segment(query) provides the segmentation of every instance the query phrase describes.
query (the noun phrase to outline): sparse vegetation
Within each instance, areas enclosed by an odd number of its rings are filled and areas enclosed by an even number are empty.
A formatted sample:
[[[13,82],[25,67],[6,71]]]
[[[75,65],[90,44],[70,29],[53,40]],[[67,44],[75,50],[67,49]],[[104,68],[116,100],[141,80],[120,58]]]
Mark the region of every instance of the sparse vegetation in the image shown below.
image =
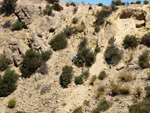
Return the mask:
[[[145,0],[144,0],[144,4],[149,4],[149,1]]]
[[[111,106],[109,102],[104,98],[103,100],[102,98],[96,108],[91,112],[93,113],[99,113],[99,112],[108,110]]]
[[[72,74],[73,68],[71,66],[67,66],[67,65],[63,67],[61,76],[60,77],[60,83],[63,88],[67,88],[70,83],[71,83],[71,78],[72,80],[73,72]]]
[[[134,3],[137,4],[141,4],[141,2],[142,1],[138,0]]]
[[[98,77],[101,81],[102,80],[106,77],[106,72],[105,71],[101,71],[101,72]]]
[[[113,0],[112,2],[112,6],[113,5],[117,6],[122,5],[122,1],[120,0]]]
[[[144,46],[150,47],[150,32],[146,34],[142,37],[141,42],[141,44],[146,45]]]
[[[49,43],[53,49],[55,51],[59,50],[64,49],[67,47],[67,43],[68,43],[66,38],[67,38],[65,34],[63,33],[59,33],[61,34],[56,35]]]
[[[8,107],[10,108],[14,108],[16,104],[16,100],[14,99],[10,99],[8,102]]]
[[[57,3],[53,4],[52,8],[56,11],[60,11],[63,10],[63,7]]]
[[[41,53],[42,61],[45,62],[49,59],[50,59],[51,55],[52,55],[52,51],[50,50],[46,51],[42,51]]]
[[[72,6],[76,6],[75,2],[71,2],[70,5]]]
[[[134,2],[129,3],[132,4],[134,4]]]
[[[121,57],[121,53],[117,47],[113,46],[108,46],[104,54],[105,60],[108,64],[110,64],[114,65],[118,64],[121,59],[122,55]]]
[[[86,99],[83,103],[83,105],[88,106],[89,106],[90,102],[87,100]]]
[[[75,77],[75,83],[76,85],[81,84],[85,83],[84,82],[84,78],[86,80],[87,79],[89,75],[89,71],[87,71],[83,72],[80,76]]]
[[[137,47],[138,45],[138,40],[135,36],[131,35],[126,35],[124,40],[123,41],[123,45],[125,49],[127,49],[131,48],[132,49]]]
[[[59,2],[59,0],[47,0],[48,3],[53,3],[51,4]]]
[[[47,5],[46,6],[46,7],[44,11],[44,14],[50,16],[52,15],[52,11],[53,9],[49,4]]]
[[[78,18],[73,18],[72,22],[73,24],[77,24],[79,20]]]
[[[17,86],[16,83],[18,79],[18,74],[16,74],[14,70],[6,70],[3,76],[4,77],[0,76],[0,97],[5,97],[9,95],[15,91]]]
[[[16,111],[18,112],[14,112],[17,113],[27,113],[23,111]]]
[[[85,28],[85,25],[83,21],[81,24],[75,27],[75,32],[83,32]]]
[[[149,51],[145,51],[142,53],[143,54],[139,56],[139,66],[142,68],[146,68],[150,67],[149,60]]]
[[[66,5],[68,7],[71,5],[67,2]]]
[[[66,38],[70,38],[70,35],[71,37],[74,31],[73,27],[66,26],[65,30],[64,28],[64,34],[68,37]]]
[[[103,4],[102,3],[98,3],[98,6],[103,6]]]
[[[90,85],[94,85],[94,83],[96,80],[97,79],[96,75],[93,75],[90,81]]]
[[[84,113],[82,111],[82,107],[80,107],[76,108],[73,112],[74,113]]]
[[[9,67],[10,61],[10,59],[6,58],[6,55],[0,55],[0,71],[4,71],[5,70]]]
[[[133,78],[131,74],[126,72],[127,71],[122,71],[119,76],[119,77],[122,81],[127,82],[133,80]]]
[[[150,100],[150,86],[148,86],[145,88],[146,92],[146,98],[149,98]]]
[[[22,28],[27,28],[27,26],[22,22],[18,20],[12,25],[12,31],[19,30],[24,29]]]

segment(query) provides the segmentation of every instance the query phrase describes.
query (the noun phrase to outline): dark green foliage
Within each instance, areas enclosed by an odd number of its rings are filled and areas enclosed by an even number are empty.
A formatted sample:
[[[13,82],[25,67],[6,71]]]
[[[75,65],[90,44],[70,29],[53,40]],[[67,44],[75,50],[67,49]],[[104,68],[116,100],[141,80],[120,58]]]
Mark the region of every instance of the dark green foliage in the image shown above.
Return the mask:
[[[113,0],[112,3],[112,5],[116,5],[117,6],[122,5],[122,4],[121,0]]]
[[[141,4],[141,1],[139,0],[137,0],[135,4]]]
[[[71,2],[70,5],[75,6],[76,6],[75,2]]]
[[[87,71],[83,72],[80,76],[76,77],[75,78],[75,83],[76,85],[81,84],[85,83],[84,82],[83,78],[84,79],[87,79],[89,75],[89,71]]]
[[[79,20],[78,18],[73,18],[72,22],[73,24],[77,24]]]
[[[42,52],[41,53],[42,61],[45,62],[49,59],[50,59],[51,54],[52,56],[52,51],[50,50]]]
[[[114,46],[114,44],[116,40],[114,37],[111,37],[108,42],[108,43],[110,46]]]
[[[35,72],[40,65],[41,65],[42,61],[42,59],[40,53],[39,53],[32,49],[30,49],[26,51],[25,55],[23,55],[23,60],[22,65],[20,69],[21,73],[22,73],[22,77],[26,77],[24,78],[30,77],[34,72],[35,74]],[[45,57],[44,60],[46,60]]]
[[[46,7],[44,11],[44,14],[49,16],[52,15],[52,11],[53,9],[50,5],[46,5]]]
[[[55,11],[59,11],[63,10],[63,7],[57,3],[55,3],[52,7]]]
[[[150,47],[150,32],[146,34],[142,37],[141,42],[141,44],[146,45],[144,46]]]
[[[84,113],[82,111],[82,107],[80,107],[76,108],[73,112],[74,113]]]
[[[43,35],[39,33],[36,35],[41,38],[43,37]]]
[[[149,107],[150,103],[150,99],[144,99],[143,101],[136,104],[131,105],[129,109],[129,112],[132,113],[149,113],[150,109],[150,105]]]
[[[149,51],[145,51],[142,53],[143,54],[139,56],[139,66],[142,68],[146,68],[150,67],[149,60]]]
[[[103,6],[103,4],[102,3],[98,3],[98,6]]]
[[[145,0],[144,0],[144,4],[149,4],[149,1]]]
[[[68,3],[66,3],[66,5],[68,8],[70,4]]]
[[[16,111],[18,112],[14,112],[17,113],[27,113],[23,111]]]
[[[67,66],[67,65],[63,67],[61,76],[60,77],[60,83],[63,88],[67,88],[68,86],[71,82],[71,81],[73,74],[72,75],[73,68],[71,66]]]
[[[87,100],[86,99],[83,103],[83,105],[88,106],[89,106],[90,102]]]
[[[14,12],[16,5],[17,0],[3,0],[3,4],[2,7],[6,12],[6,13],[10,14],[10,13]]]
[[[74,31],[73,27],[66,26],[65,30],[64,28],[64,34],[68,37],[66,38],[70,38],[70,35],[71,37]]]
[[[111,106],[109,102],[108,102],[105,98],[101,100],[98,105],[92,112],[93,113],[99,113],[99,112],[108,110],[110,107]]]
[[[126,5],[126,3],[124,2],[122,2],[121,5]]]
[[[102,80],[106,77],[106,72],[105,71],[101,71],[101,72],[98,77],[101,81]]]
[[[97,45],[95,48],[95,54],[99,53],[100,51],[100,47]]]
[[[90,4],[89,9],[90,10],[92,10],[92,6]]]
[[[118,64],[121,59],[122,55],[121,57],[121,53],[117,47],[113,46],[108,46],[104,54],[105,61],[109,64],[113,64],[114,65]]]
[[[138,45],[138,40],[135,36],[131,35],[126,35],[124,40],[123,41],[123,45],[125,49],[131,48],[132,49],[137,47]]]
[[[134,4],[134,2],[129,3],[132,4]]]
[[[0,76],[0,97],[5,97],[9,95],[14,92],[14,89],[15,91],[17,86],[16,83],[18,79],[18,74],[16,74],[14,70],[6,70],[3,77]]]
[[[10,108],[14,108],[16,104],[16,100],[14,99],[10,99],[8,102],[8,107]]]
[[[19,30],[24,29],[22,28],[27,28],[27,26],[22,22],[18,20],[12,25],[12,31]]]
[[[53,3],[51,4],[59,2],[59,0],[47,0],[48,3]]]
[[[9,67],[10,61],[10,59],[6,58],[6,55],[0,55],[0,71],[4,71],[5,70]]]
[[[150,86],[148,86],[145,88],[146,92],[146,98],[150,98]]]
[[[90,67],[95,61],[95,54],[93,52],[92,53],[88,47],[87,49],[86,43],[87,45],[87,40],[85,37],[82,42],[81,40],[81,42],[79,46],[77,57],[75,60],[74,64],[75,62],[75,66],[76,65],[80,67],[84,66],[85,63],[85,66]]]
[[[100,27],[99,26],[95,26],[95,31],[97,34],[100,30]]]
[[[63,33],[59,33],[61,34],[56,35],[49,43],[53,49],[55,51],[59,50],[64,49],[67,47],[67,42],[68,44],[66,37],[67,36]]]

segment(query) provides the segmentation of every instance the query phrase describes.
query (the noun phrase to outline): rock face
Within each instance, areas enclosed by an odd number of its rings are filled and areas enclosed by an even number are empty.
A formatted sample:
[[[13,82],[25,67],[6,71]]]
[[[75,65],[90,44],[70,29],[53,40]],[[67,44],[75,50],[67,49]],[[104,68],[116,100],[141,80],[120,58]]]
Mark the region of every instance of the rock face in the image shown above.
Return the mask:
[[[0,108],[0,113],[5,113],[5,110],[2,108]]]

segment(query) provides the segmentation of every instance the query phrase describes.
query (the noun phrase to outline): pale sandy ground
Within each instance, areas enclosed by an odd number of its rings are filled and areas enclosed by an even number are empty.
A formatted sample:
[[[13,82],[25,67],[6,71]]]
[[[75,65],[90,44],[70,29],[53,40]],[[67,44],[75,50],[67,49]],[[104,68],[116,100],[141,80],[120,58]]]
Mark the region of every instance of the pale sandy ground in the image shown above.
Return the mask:
[[[97,6],[92,6],[94,10],[88,11],[89,5],[79,4],[77,14],[73,15],[72,12],[73,8],[71,5],[69,8],[65,6],[65,3],[61,3],[65,9],[60,13],[56,12],[56,16],[54,17],[55,23],[60,24],[60,32],[67,25],[71,25],[72,19],[74,17],[79,17],[79,24],[83,21],[86,23],[86,27],[85,31],[87,35],[84,35],[84,33],[80,33],[71,37],[68,41],[69,43],[67,48],[58,52],[54,52],[50,59],[47,62],[49,73],[43,76],[41,80],[35,82],[35,75],[28,79],[19,78],[17,90],[6,98],[0,98],[0,107],[5,109],[6,113],[14,113],[18,110],[23,110],[27,113],[71,113],[76,107],[83,106],[83,113],[90,113],[96,106],[101,98],[105,97],[108,101],[112,104],[110,109],[103,113],[128,113],[128,106],[133,103],[134,92],[136,87],[139,86],[142,88],[142,95],[141,100],[145,94],[144,87],[148,84],[150,84],[150,82],[146,81],[146,73],[149,69],[143,70],[134,70],[130,71],[135,77],[136,75],[136,80],[130,81],[132,82],[123,83],[118,79],[119,73],[116,69],[117,66],[113,66],[111,70],[104,60],[104,56],[103,55],[105,50],[106,50],[108,39],[113,36],[116,38],[116,44],[118,48],[124,51],[123,59],[120,63],[125,63],[125,60],[129,59],[129,54],[133,53],[135,60],[140,53],[148,48],[144,47],[141,49],[137,48],[134,52],[130,52],[127,50],[123,50],[122,41],[126,34],[135,34],[139,38],[149,31],[143,27],[141,28],[135,28],[135,24],[139,22],[133,18],[123,19],[118,18],[118,15],[122,9],[127,8],[127,7],[119,7],[119,10],[111,15],[107,20],[112,22],[113,25],[103,26],[99,34],[93,35],[94,28],[92,27],[95,20],[95,16],[91,15],[102,8]],[[88,80],[82,85],[74,85],[74,78],[68,88],[64,89],[60,86],[59,82],[59,78],[61,74],[62,66],[69,65],[73,66],[74,76],[80,76],[82,68],[78,68],[72,64],[71,60],[73,55],[77,52],[77,47],[81,40],[81,37],[87,37],[89,41],[89,47],[95,47],[97,41],[102,50],[97,54],[96,61],[89,70],[90,76]],[[131,94],[127,96],[120,95],[115,97],[110,96],[109,84],[112,80],[124,86],[129,86],[131,90]],[[103,81],[97,79],[94,86],[89,85],[90,79],[93,75],[97,76],[102,70],[106,70],[107,76]],[[106,87],[104,95],[101,95],[99,99],[96,99],[95,93],[97,89],[100,85],[104,85]],[[17,101],[16,107],[13,109],[7,109],[7,103],[10,98],[15,98]],[[30,29],[34,31],[36,30],[38,23],[40,23],[42,17],[38,17],[38,18],[34,20],[30,26]],[[40,92],[41,88],[46,85],[50,85],[51,89],[47,94],[41,95]],[[137,8],[149,11],[148,6],[140,6],[134,5],[132,6],[128,6],[133,8]],[[44,1],[40,3],[34,3],[38,8],[39,4],[43,9],[46,4]],[[84,100],[89,100],[90,102],[89,108],[83,105]],[[60,15],[64,15],[64,20],[59,21]],[[49,34],[48,41],[52,38],[54,34]],[[22,1],[25,4],[33,3],[30,1]],[[22,2],[21,0],[19,0],[19,3]]]

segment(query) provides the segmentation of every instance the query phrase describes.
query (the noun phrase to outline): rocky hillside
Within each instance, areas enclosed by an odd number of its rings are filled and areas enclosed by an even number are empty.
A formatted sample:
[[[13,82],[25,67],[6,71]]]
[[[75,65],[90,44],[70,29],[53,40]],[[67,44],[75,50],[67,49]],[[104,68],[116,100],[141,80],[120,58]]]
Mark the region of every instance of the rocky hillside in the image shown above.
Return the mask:
[[[46,1],[36,0],[17,0],[17,6],[14,13],[8,16],[5,15],[5,13],[1,13],[0,18],[0,54],[5,54],[7,58],[9,58],[11,62],[9,68],[19,74],[19,78],[17,82],[17,87],[15,91],[6,97],[0,97],[0,113],[14,113],[18,111],[23,111],[27,113],[71,113],[77,108],[81,106],[82,108],[82,112],[74,112],[75,113],[98,113],[99,111],[94,110],[102,99],[106,99],[109,104],[101,111],[105,113],[129,113],[129,109],[132,104],[142,101],[147,95],[145,88],[150,85],[150,81],[148,80],[149,70],[149,57],[146,61],[148,64],[144,69],[139,64],[139,58],[143,52],[150,49],[145,44],[141,42],[143,35],[150,33],[150,5],[136,5],[120,6],[104,19],[104,21],[101,25],[97,25],[100,30],[99,32],[95,32],[95,24],[97,11],[101,11],[104,7],[94,5],[76,4],[76,6],[71,5],[67,8],[66,3],[61,2],[59,3],[64,9],[60,11],[53,11],[53,15],[47,16],[43,11],[48,3]],[[22,54],[23,55],[31,48],[38,52],[51,50],[52,54],[49,60],[45,61],[48,68],[48,73],[44,75],[36,71],[31,77],[27,78],[21,77],[20,67],[21,67],[23,60]],[[95,55],[96,57],[95,62],[90,66],[78,66],[74,63],[72,63],[72,59],[73,55],[78,53],[79,45],[83,38],[87,38],[87,46],[90,50],[94,49],[98,46],[101,50]],[[83,31],[73,33],[67,40],[68,43],[65,49],[54,51],[49,42],[58,34],[64,31],[67,26],[78,29],[76,28],[84,23],[84,27]],[[67,88],[63,88],[60,84],[60,77],[62,73],[62,70],[65,65],[72,66],[73,70],[73,76],[70,83]],[[115,47],[120,51],[121,57],[118,63],[114,64],[108,63],[106,57],[106,51],[108,46]],[[128,42],[130,47],[137,37],[138,44],[132,48],[125,48],[123,43],[126,35],[132,35],[136,37],[133,42]],[[81,84],[77,84],[74,82],[77,76],[80,76],[85,71],[89,71],[89,77]],[[20,30],[12,30],[12,26],[19,18],[27,27]],[[8,101],[14,97],[16,101],[16,105],[13,109],[8,107]],[[115,40],[112,46],[108,44],[108,43],[110,39]],[[100,77],[101,70],[106,77]],[[78,23],[73,23],[74,18],[78,19]],[[1,71],[2,76],[6,71]],[[109,11],[109,6],[105,8]],[[114,50],[110,50],[111,53]],[[150,45],[147,40],[146,42]],[[148,35],[149,39],[150,35]]]

